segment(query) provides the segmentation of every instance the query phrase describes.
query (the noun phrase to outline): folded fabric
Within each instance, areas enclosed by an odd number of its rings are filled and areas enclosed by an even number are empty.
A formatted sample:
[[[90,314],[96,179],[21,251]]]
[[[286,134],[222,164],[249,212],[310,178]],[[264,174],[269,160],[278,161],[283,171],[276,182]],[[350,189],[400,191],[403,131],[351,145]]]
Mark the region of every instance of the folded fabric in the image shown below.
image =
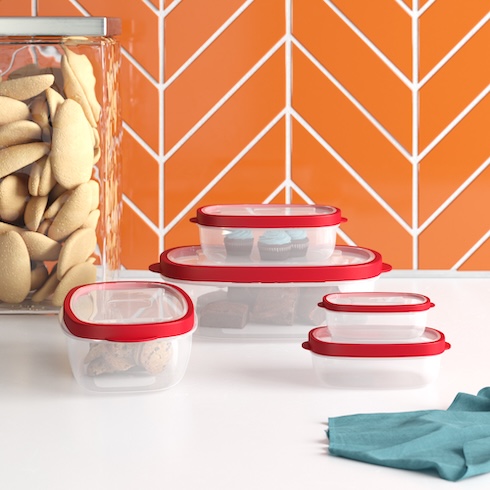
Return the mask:
[[[329,418],[327,434],[329,441],[329,453],[334,455],[389,467],[412,470],[435,472],[443,479],[454,481],[485,473],[490,472],[490,387],[480,390],[477,396],[459,393],[447,410],[428,410],[394,413],[359,414]]]

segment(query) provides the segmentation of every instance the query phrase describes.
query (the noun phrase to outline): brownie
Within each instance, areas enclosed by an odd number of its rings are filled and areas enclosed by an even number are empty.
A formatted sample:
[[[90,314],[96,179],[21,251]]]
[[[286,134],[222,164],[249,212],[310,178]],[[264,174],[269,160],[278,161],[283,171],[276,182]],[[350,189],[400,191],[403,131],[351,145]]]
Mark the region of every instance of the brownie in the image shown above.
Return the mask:
[[[299,288],[295,287],[273,287],[269,288],[262,288],[256,299],[255,303],[252,307],[250,315],[250,320],[255,323],[259,323],[273,325],[284,325],[288,326],[294,324],[296,307],[297,307],[299,294]]]
[[[251,306],[254,304],[258,295],[261,290],[261,288],[253,286],[229,286],[227,292],[227,298],[229,301],[236,302],[245,303]]]
[[[199,313],[207,304],[219,301],[227,300],[227,293],[223,290],[219,289],[219,290],[209,292],[201,295],[197,298],[196,307],[196,312]]]
[[[242,328],[247,324],[249,312],[249,306],[243,303],[220,300],[205,305],[201,310],[199,316],[199,326],[202,327],[229,328]]]

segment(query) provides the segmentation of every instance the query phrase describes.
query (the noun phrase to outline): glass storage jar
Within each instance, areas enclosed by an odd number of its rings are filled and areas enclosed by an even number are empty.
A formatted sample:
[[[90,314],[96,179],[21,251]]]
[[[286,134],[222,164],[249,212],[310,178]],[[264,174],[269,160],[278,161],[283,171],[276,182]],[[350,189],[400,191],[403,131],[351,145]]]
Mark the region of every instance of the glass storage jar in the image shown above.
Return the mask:
[[[71,288],[85,284],[116,279],[120,268],[120,251],[119,228],[121,212],[120,165],[122,131],[119,98],[120,47],[117,37],[121,30],[121,19],[96,17],[0,17],[0,313],[36,313],[57,311]]]

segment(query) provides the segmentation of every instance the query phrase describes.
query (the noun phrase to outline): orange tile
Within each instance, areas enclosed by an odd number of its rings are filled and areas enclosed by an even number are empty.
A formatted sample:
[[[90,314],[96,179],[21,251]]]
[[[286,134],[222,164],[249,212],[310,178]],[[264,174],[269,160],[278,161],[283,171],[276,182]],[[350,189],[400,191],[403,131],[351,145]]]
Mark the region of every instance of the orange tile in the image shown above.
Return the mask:
[[[284,107],[284,50],[281,49],[213,116],[166,162],[164,167],[165,175],[165,223],[169,222],[230,162],[279,114]]]
[[[150,1],[158,10],[160,7],[160,0],[150,0]]]
[[[464,8],[460,0],[435,1],[431,6],[420,18],[420,74],[422,79],[457,43],[488,13],[490,7],[490,0],[469,1],[464,3]]]
[[[341,225],[341,229],[359,246],[370,248],[381,253],[384,261],[395,267],[403,269],[411,268],[411,237],[367,192],[298,122],[293,123],[293,180],[314,202],[339,207],[348,221]]]
[[[122,265],[128,269],[132,269],[147,270],[149,265],[158,261],[159,253],[159,242],[158,237],[140,218],[130,207],[124,204],[123,207],[123,218],[121,228],[122,260]]]
[[[31,0],[3,0],[0,6],[0,11],[2,16],[32,16]]]
[[[421,90],[420,95],[420,148],[422,149],[430,143],[455,117],[483,90],[487,87],[490,79],[490,64],[481,61],[482,55],[488,48],[490,44],[490,24],[487,23],[457,54],[442,67],[440,71],[431,78]]]
[[[333,2],[378,48],[410,79],[412,75],[411,18],[392,0],[334,0]]]
[[[488,270],[490,267],[490,240],[488,239],[467,259],[458,270],[465,271],[477,271]]]
[[[243,4],[245,0],[205,0],[186,0],[178,5],[165,19],[165,42],[167,47],[165,62],[165,79],[167,79],[205,43],[235,12]]]
[[[168,87],[165,93],[165,112],[166,116],[165,145],[167,151],[181,139],[254,65],[284,34],[284,0],[256,0],[175,82]]]
[[[411,223],[411,192],[412,166],[392,145],[323,75],[301,52],[296,49],[293,53],[294,78],[293,107],[348,163],[407,223]],[[318,185],[318,175],[312,175],[311,185]]]
[[[199,243],[198,226],[189,222],[190,218],[195,216],[197,207],[212,204],[237,203],[261,203],[284,181],[285,139],[285,129],[284,122],[282,119],[224,176],[220,180],[182,219],[165,237],[165,248]],[[257,179],[258,174],[261,178]]]
[[[83,16],[83,13],[78,9],[68,0],[38,0],[38,16]]]
[[[293,33],[302,45],[366,108],[407,150],[411,150],[411,92],[377,56],[322,0],[312,0],[308,2],[295,0],[293,7],[294,16],[293,23]]]
[[[123,192],[154,224],[158,226],[159,218],[159,192],[160,184],[158,163],[128,132],[124,131],[122,142],[122,180]]]
[[[490,166],[485,171],[421,234],[419,239],[420,249],[420,261],[419,265],[421,269],[448,269],[454,266],[467,251],[471,249],[474,245],[490,228],[490,216],[486,210],[490,209],[490,195],[488,191],[490,187]],[[490,257],[486,256],[486,268],[490,268]]]
[[[484,100],[448,134],[420,163],[419,180],[419,216],[420,224],[424,221],[455,192],[458,187],[474,172],[483,164],[490,154],[490,140],[488,136],[488,129],[490,125],[490,96],[486,96]]]
[[[158,89],[145,77],[141,73],[136,67],[123,57],[122,59],[120,75],[121,97],[121,109],[123,118],[129,125],[156,153],[159,149],[159,107],[160,101]]]

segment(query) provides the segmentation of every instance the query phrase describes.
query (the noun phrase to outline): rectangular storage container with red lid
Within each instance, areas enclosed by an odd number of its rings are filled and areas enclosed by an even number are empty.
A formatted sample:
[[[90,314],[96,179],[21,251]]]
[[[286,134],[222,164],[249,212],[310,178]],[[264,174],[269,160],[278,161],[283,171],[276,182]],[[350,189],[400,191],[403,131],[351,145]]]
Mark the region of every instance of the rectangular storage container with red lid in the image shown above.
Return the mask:
[[[272,339],[303,338],[312,326],[324,324],[326,313],[317,305],[326,293],[342,291],[373,291],[376,279],[392,267],[383,262],[380,253],[365,248],[339,245],[325,265],[297,267],[277,266],[248,267],[236,265],[216,264],[208,260],[198,245],[169,249],[161,254],[159,263],[149,266],[152,271],[160,273],[165,282],[179,285],[190,295],[196,307],[198,322],[197,335],[220,338]]]
[[[388,343],[350,343],[334,341],[328,327],[323,326],[310,330],[307,341],[303,343],[303,348],[311,352],[314,372],[321,383],[331,387],[342,388],[395,389],[423,387],[436,381],[440,371],[441,355],[451,346],[446,341],[443,332],[430,328],[426,328],[421,336],[406,342]]]
[[[336,244],[336,234],[341,222],[347,220],[341,217],[341,210],[333,206],[300,204],[228,204],[203,206],[197,210],[197,216],[190,220],[198,224],[202,251],[209,260],[216,263],[228,263],[251,266],[312,265],[324,263],[333,252]]]
[[[346,292],[326,294],[319,306],[326,310],[326,322],[333,339],[338,340],[385,342],[400,340],[408,340],[422,335],[427,324],[428,311],[434,305],[427,296],[415,293],[393,292]]]
[[[178,383],[184,375],[189,359],[193,335],[196,325],[194,307],[191,299],[183,290],[175,286],[158,282],[134,281],[98,283],[73,288],[66,297],[60,313],[60,322],[67,339],[69,359],[74,376],[80,385],[89,391],[104,392],[140,392],[166,389]]]

